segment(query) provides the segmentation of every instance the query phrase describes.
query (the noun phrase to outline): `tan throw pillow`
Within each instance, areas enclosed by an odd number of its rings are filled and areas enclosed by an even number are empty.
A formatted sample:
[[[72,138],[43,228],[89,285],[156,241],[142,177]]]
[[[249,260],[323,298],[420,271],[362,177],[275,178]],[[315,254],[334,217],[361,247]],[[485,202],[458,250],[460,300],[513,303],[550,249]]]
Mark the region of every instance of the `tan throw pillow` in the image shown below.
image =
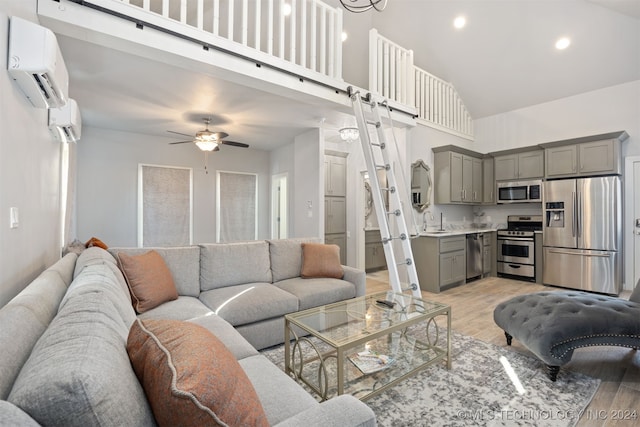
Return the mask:
[[[302,243],[302,262],[301,277],[306,278],[335,278],[340,279],[344,276],[344,271],[340,262],[340,247],[334,244],[306,243]]]
[[[178,295],[171,273],[161,255],[155,251],[155,249],[140,255],[132,256],[122,252],[118,252],[118,261],[131,293],[133,306],[137,313],[142,313],[151,309],[165,302],[177,299]]]
[[[266,415],[253,386],[231,352],[216,337],[203,327],[192,323],[174,320],[143,320],[137,319],[130,330],[127,345],[127,350],[135,372],[144,390],[159,426],[268,426]]]

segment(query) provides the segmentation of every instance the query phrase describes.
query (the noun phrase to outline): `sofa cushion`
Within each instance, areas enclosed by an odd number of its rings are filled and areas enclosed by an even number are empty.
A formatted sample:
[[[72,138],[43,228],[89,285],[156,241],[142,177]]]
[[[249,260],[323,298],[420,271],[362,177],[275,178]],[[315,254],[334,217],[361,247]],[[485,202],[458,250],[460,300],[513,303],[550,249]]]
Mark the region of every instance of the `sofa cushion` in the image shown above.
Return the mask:
[[[195,317],[210,315],[214,313],[197,298],[188,296],[180,296],[175,300],[169,301],[138,315],[138,318],[143,319],[160,319],[183,320],[189,320]]]
[[[268,240],[269,246],[272,279],[274,283],[278,281],[300,276],[302,264],[302,248],[301,243],[305,243],[310,242],[315,243],[319,243],[321,239],[313,238],[292,238],[288,239]]]
[[[171,273],[163,259],[156,251],[152,250],[140,255],[132,256],[121,252],[117,254],[119,263],[128,285],[131,293],[134,308],[138,313],[142,313],[159,305],[165,302],[177,299],[178,295]]]
[[[356,289],[353,284],[344,280],[331,278],[321,278],[305,279],[298,277],[274,283],[274,285],[296,296],[300,302],[300,310],[316,307],[356,297]]]
[[[142,389],[131,366],[126,350],[126,338],[130,327],[123,320],[107,293],[103,292],[97,287],[91,292],[87,292],[88,287],[83,287],[69,297],[38,342],[16,380],[8,400],[23,410],[42,425],[87,426],[91,425],[112,426],[135,425],[139,426],[154,425],[154,419]]]
[[[258,282],[272,283],[272,279],[269,254],[269,244],[265,241],[252,241],[247,242],[212,244],[201,245],[201,272],[200,281],[201,291],[210,290],[234,285]]]
[[[295,296],[284,291],[269,283],[249,283],[247,284],[228,287],[202,292],[199,298],[214,312],[234,326],[246,324],[274,317],[279,317],[298,310],[299,306],[298,300]]]
[[[266,415],[251,383],[234,357],[218,339],[203,327],[191,323],[172,320],[137,320],[132,327],[128,338],[127,349],[135,371],[145,390],[157,421],[161,425],[202,426],[208,425],[255,426],[268,426]]]
[[[292,416],[309,408],[317,406],[318,402],[297,383],[264,356],[258,355],[240,360],[239,362],[247,376],[253,385],[265,411],[270,425],[274,425]]]
[[[109,251],[115,257],[120,251],[129,255],[140,255],[150,250],[154,250],[161,255],[170,271],[179,295],[186,296],[198,297],[200,290],[200,246],[184,246],[182,247],[159,247],[137,248],[110,248]]]
[[[302,243],[302,266],[300,275],[304,278],[314,278],[323,277],[341,279],[344,274],[340,261],[340,246],[332,244],[308,243]]]

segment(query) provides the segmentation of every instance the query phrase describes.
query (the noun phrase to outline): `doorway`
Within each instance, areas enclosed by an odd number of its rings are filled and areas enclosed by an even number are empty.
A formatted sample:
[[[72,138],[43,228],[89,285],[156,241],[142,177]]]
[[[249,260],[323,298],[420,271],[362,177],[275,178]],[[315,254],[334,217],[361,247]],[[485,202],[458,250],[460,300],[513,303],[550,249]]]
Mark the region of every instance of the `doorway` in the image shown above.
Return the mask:
[[[272,196],[271,229],[271,239],[284,239],[288,237],[288,194],[287,189],[288,173],[283,173],[281,174],[272,175]]]
[[[636,197],[640,190],[640,156],[634,156],[625,158],[625,211],[622,230],[623,230],[625,253],[629,254],[624,258],[625,266],[625,288],[633,290],[636,284],[640,279],[640,198]]]

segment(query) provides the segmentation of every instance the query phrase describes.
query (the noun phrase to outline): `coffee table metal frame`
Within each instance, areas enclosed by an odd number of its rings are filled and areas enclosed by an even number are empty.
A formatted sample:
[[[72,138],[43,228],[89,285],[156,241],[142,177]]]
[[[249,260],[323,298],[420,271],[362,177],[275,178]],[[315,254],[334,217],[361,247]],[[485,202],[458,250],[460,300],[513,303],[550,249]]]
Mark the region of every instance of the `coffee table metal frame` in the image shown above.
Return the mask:
[[[361,348],[368,342],[396,333],[404,335],[410,326],[426,322],[426,341],[416,341],[419,350],[430,351],[435,355],[428,360],[412,368],[398,377],[360,397],[363,401],[378,394],[438,361],[445,360],[447,369],[451,369],[451,306],[388,291],[326,305],[285,315],[285,372],[314,390],[324,400],[329,398],[328,376],[325,361],[329,358],[337,358],[337,395],[345,394],[345,359],[356,349]],[[338,328],[346,327],[351,323],[357,326],[364,321],[367,312],[373,305],[380,310],[393,310],[388,317],[394,317],[390,322],[387,318],[387,324],[375,324],[374,329],[363,328],[358,332],[337,339],[330,334]],[[345,322],[321,331],[311,325],[324,315],[340,313],[344,311]],[[303,364],[319,360],[317,383],[311,381],[303,375]],[[446,346],[439,345],[440,332],[435,321],[436,316],[446,316]],[[322,352],[304,335],[308,335],[319,339],[330,347],[329,351]],[[311,346],[316,355],[304,360],[300,346],[303,342]],[[390,309],[375,302],[380,299],[396,301],[395,307]],[[429,338],[430,327],[435,327],[435,340]],[[295,351],[298,350],[299,365],[296,366]],[[364,306],[364,312],[352,308]],[[298,333],[293,328],[299,328]]]

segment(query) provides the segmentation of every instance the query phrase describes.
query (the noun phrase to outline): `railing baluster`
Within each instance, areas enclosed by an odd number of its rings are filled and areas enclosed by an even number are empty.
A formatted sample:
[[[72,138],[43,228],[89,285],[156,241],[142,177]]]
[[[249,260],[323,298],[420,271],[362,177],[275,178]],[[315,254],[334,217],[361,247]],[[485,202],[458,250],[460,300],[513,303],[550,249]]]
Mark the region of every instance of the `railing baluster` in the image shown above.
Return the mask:
[[[278,55],[281,59],[285,59],[285,17],[283,12],[285,3],[284,0],[280,0],[279,3],[279,10],[278,8],[279,16],[279,50]]]
[[[262,32],[261,23],[262,23],[261,6],[262,2],[258,0],[255,4],[256,8],[255,15],[255,35],[254,46],[257,50],[261,50],[261,30]]]
[[[235,0],[228,0],[228,25],[227,38],[230,40],[234,41],[234,18],[235,4]]]
[[[306,67],[307,60],[306,56],[307,54],[306,50],[307,38],[307,0],[302,0],[301,3],[300,33],[300,66]]]
[[[219,25],[220,21],[219,10],[219,1],[221,0],[213,0],[213,34],[217,36],[219,35]]]
[[[328,26],[328,33],[329,31],[328,40],[328,51],[327,55],[328,61],[327,74],[331,76],[335,74],[335,37],[335,15],[333,11],[329,11]]]
[[[296,36],[296,25],[297,5],[296,0],[289,0],[291,8],[290,21],[290,38],[289,36],[290,44],[289,49],[290,51],[289,56],[289,60],[293,63],[297,63],[296,60],[297,34]]]
[[[275,26],[274,19],[274,9],[273,0],[269,0],[268,5],[268,17],[267,40],[268,42],[267,51],[268,54],[273,55],[273,46],[274,24]]]
[[[321,23],[320,34],[320,72],[324,74],[326,73],[326,57],[327,45],[326,47],[327,42],[326,38],[327,38],[327,30],[326,26],[327,26],[326,10],[325,7],[321,8],[321,20],[320,25]]]
[[[203,25],[204,15],[203,11],[204,9],[203,4],[203,0],[198,0],[197,5],[197,27],[199,30],[203,30]]]
[[[162,16],[166,17],[167,19],[169,16],[169,0],[162,0]],[[128,2],[128,0],[127,0],[127,4]]]
[[[150,0],[144,0],[143,3],[143,9],[149,11],[150,11]]]
[[[311,32],[310,55],[310,68],[315,71],[319,71],[317,69],[317,8],[318,8],[317,4],[313,3],[312,5],[311,22]]]
[[[343,18],[343,14],[342,9],[338,8],[334,12],[336,16],[336,23],[334,32],[335,34],[334,44],[335,48],[335,58],[334,62],[335,66],[335,72],[331,76],[331,77],[342,80],[342,38]]]
[[[187,9],[186,0],[181,0],[180,7],[180,22],[184,24],[186,23],[187,13]]]
[[[241,25],[241,43],[246,46],[248,45],[248,0],[243,0],[242,6]]]

